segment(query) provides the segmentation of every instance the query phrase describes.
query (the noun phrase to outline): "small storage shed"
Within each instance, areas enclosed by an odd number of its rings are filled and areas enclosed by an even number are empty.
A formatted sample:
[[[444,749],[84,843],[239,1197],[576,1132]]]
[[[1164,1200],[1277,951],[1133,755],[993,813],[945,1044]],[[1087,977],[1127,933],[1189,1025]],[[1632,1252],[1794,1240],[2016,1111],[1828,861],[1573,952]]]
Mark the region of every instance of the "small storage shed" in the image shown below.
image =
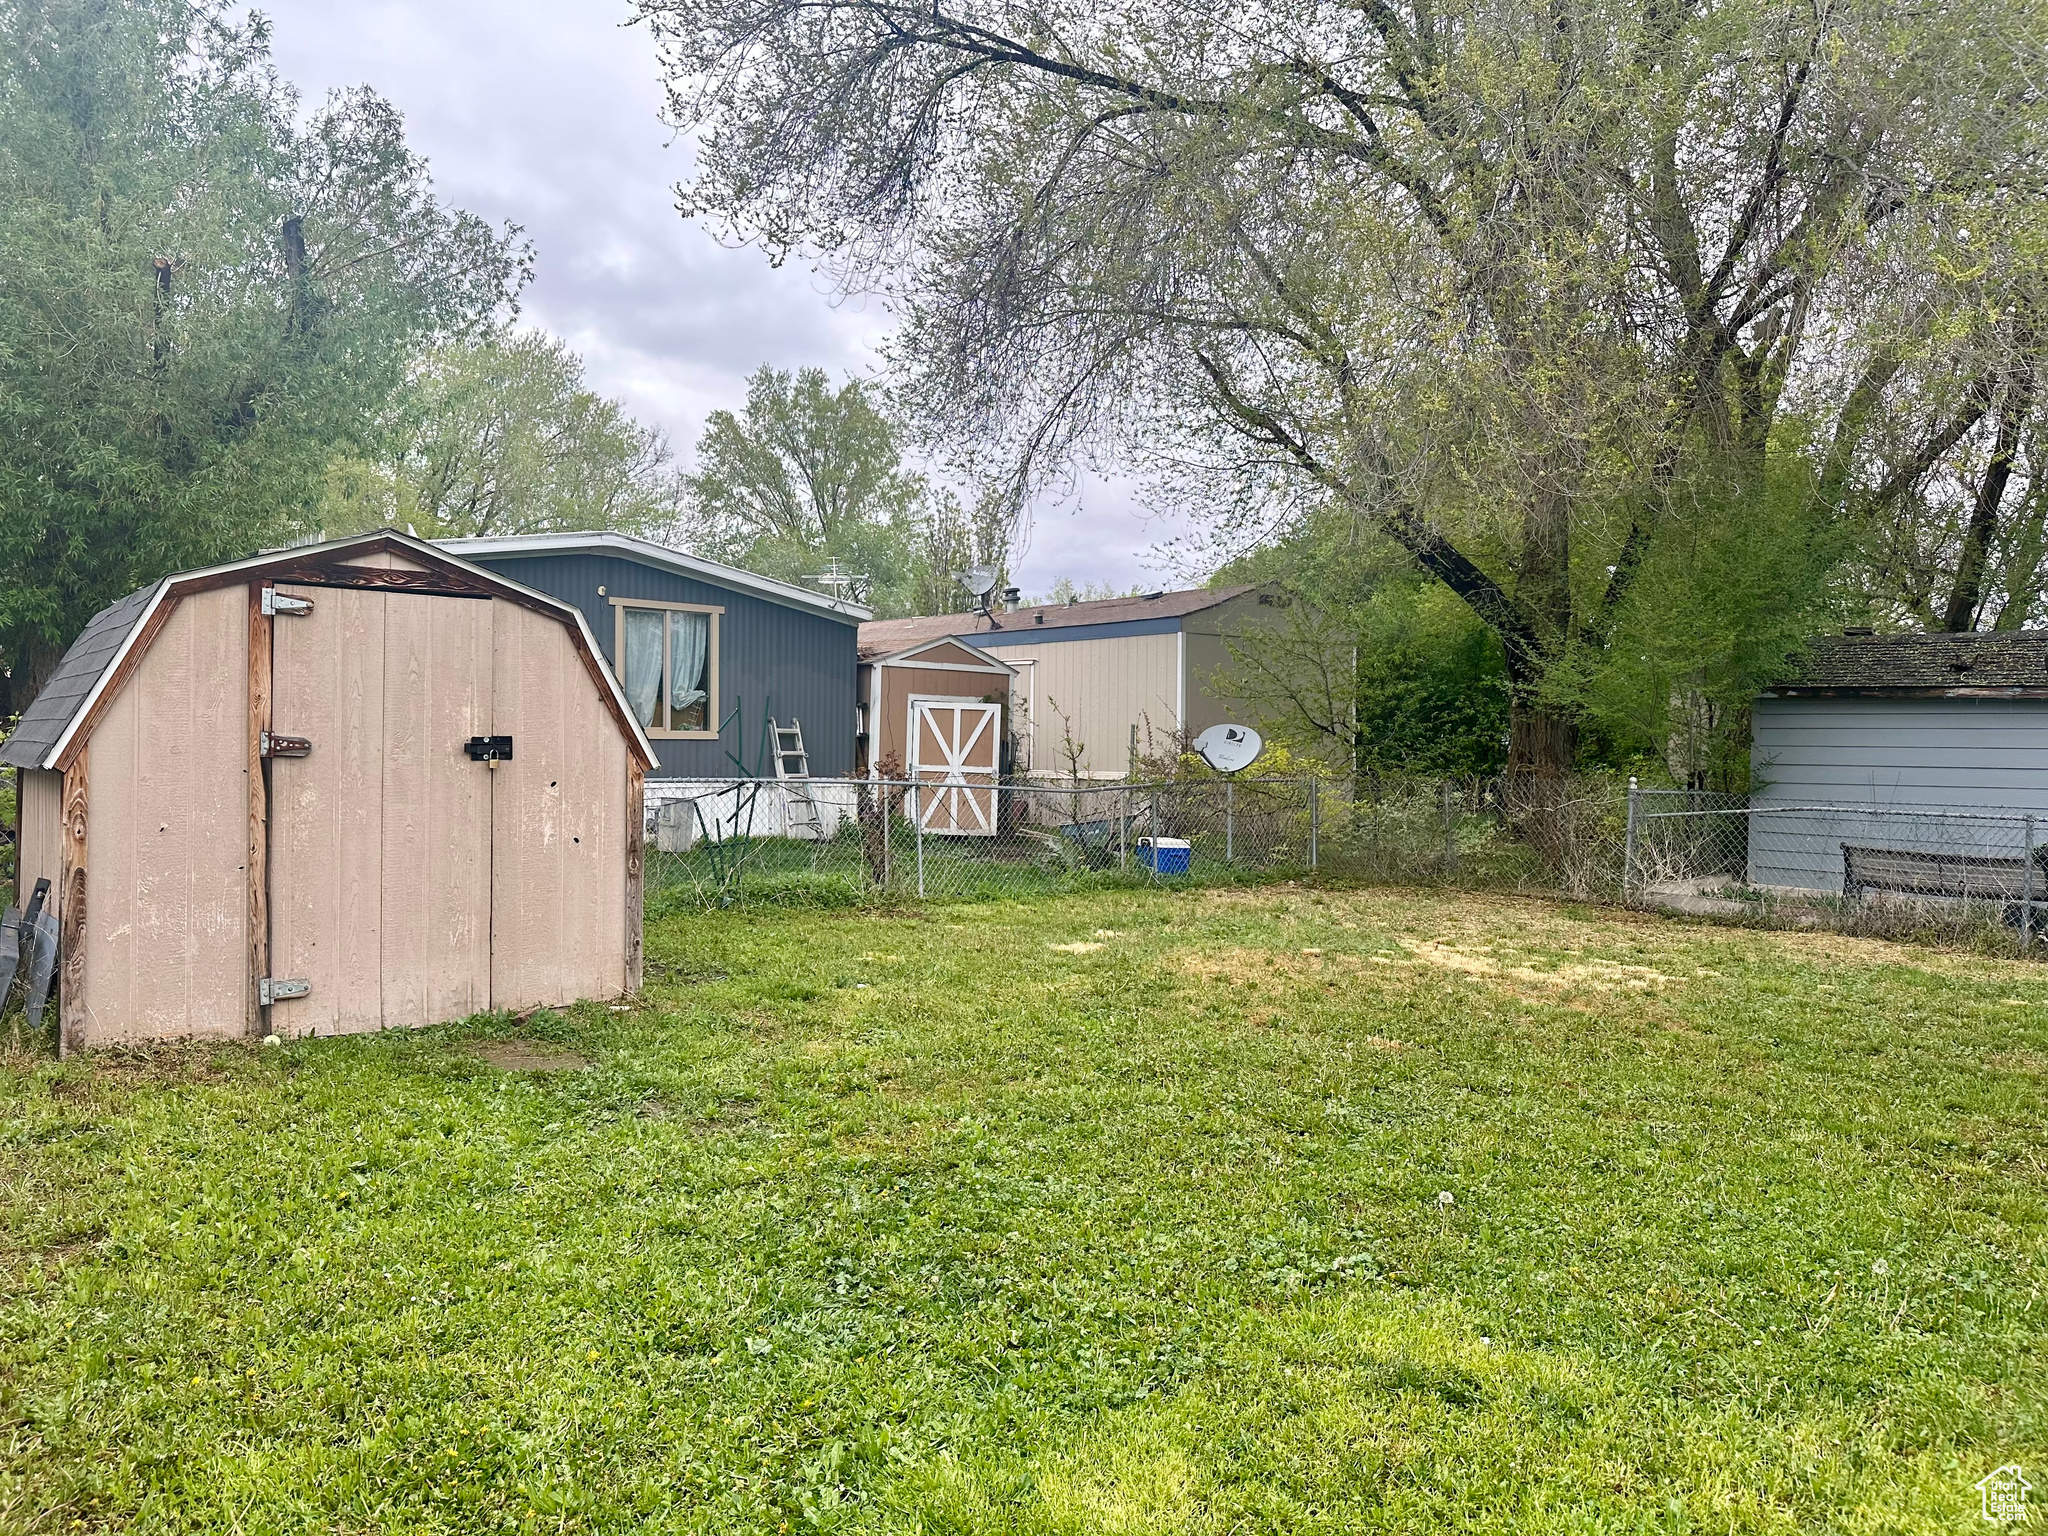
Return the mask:
[[[996,830],[995,784],[1010,769],[1011,691],[1016,671],[992,654],[957,638],[936,638],[894,650],[863,650],[859,675],[859,771],[867,777],[899,776],[944,786],[940,791],[919,797],[919,817],[926,831],[944,834],[992,836]]]
[[[20,886],[50,878],[60,919],[60,1050],[169,1037],[324,1034],[436,1023],[478,1012],[620,995],[640,984],[642,782],[655,757],[575,608],[391,530],[168,577],[111,605],[90,622],[0,752],[20,773]]]
[[[1017,773],[1062,777],[1075,768],[1086,778],[1117,779],[1129,774],[1137,753],[1165,748],[1212,725],[1246,718],[1247,704],[1217,691],[1223,676],[1238,668],[1236,654],[1288,624],[1291,597],[1273,588],[1230,586],[961,614],[874,621],[861,626],[862,658],[906,655],[917,647],[946,637],[965,643],[1012,669]],[[1069,740],[1080,749],[1077,765],[1065,760]],[[1348,655],[1331,663],[1350,667]]]
[[[1879,807],[1889,811],[1999,809],[2048,813],[2048,633],[2016,631],[1963,634],[1836,635],[1814,639],[1791,674],[1755,700],[1752,718],[1752,805],[1773,814],[1752,818],[1749,878],[1760,885],[1839,892],[1843,884],[1842,842],[1896,843],[1901,823],[1895,817],[1863,826],[1836,813],[1804,814],[1804,808]],[[1975,847],[1984,830],[1957,820],[1945,834],[1960,854],[2009,850]]]

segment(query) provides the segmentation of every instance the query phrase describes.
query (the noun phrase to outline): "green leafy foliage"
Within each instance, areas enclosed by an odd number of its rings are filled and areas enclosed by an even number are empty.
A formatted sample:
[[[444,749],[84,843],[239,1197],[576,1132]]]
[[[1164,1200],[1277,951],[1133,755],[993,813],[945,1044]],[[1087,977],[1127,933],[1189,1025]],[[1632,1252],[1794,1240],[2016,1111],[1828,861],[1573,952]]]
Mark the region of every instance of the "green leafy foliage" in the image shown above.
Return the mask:
[[[392,107],[365,90],[334,95],[301,122],[294,93],[272,72],[264,20],[237,21],[215,0],[49,0],[0,11],[0,641],[22,702],[93,610],[164,571],[247,553],[314,527],[326,468],[338,445],[362,440],[422,343],[473,329],[506,304],[524,277],[526,253],[515,234],[440,205]]]
[[[1835,555],[1834,580],[1887,622],[1964,630],[2037,612],[2042,588],[2043,208],[2048,206],[2048,117],[2035,83],[2048,17],[2040,0],[1965,0],[1931,9],[1757,0],[1675,9],[1616,0],[1379,0],[1360,6],[1234,0],[636,0],[665,50],[674,114],[702,134],[684,205],[778,254],[819,253],[848,291],[884,292],[906,321],[893,346],[898,392],[928,436],[983,445],[1025,489],[1105,455],[1150,469],[1229,544],[1264,536],[1277,517],[1333,514],[1394,545],[1495,634],[1510,684],[1511,773],[1563,775],[1582,753],[1673,752],[1690,779],[1729,759],[1728,700],[1774,671],[1788,635],[1822,616],[1801,538]],[[1768,566],[1788,550],[1801,556],[1790,580]],[[1746,636],[1725,662],[1708,653],[1729,634]]]
[[[620,404],[587,388],[582,360],[565,344],[544,332],[526,329],[443,345],[424,357],[384,412],[375,458],[346,458],[329,465],[321,521],[329,533],[408,524],[426,537],[502,535],[604,529],[656,535],[673,526],[679,514],[680,488],[664,435],[635,421]]]
[[[1221,687],[1251,704],[1267,734],[1360,774],[1412,774],[1446,777],[1498,774],[1505,762],[1509,715],[1508,677],[1498,641],[1456,595],[1423,577],[1399,548],[1338,516],[1322,515],[1221,570],[1217,582],[1269,581],[1295,601],[1252,643],[1237,644]]]
[[[415,1033],[0,1063],[1,1508],[11,1529],[656,1532],[1308,1533],[1486,1531],[1955,1532],[1976,1520],[1975,1478],[2048,1440],[2039,1064],[2048,1052],[2048,995],[2038,965],[1857,942],[1582,913],[1530,901],[1303,890],[1131,893],[905,912],[691,912],[649,927],[646,999]]]
[[[973,564],[1007,565],[1008,519],[986,504],[966,509],[955,495],[905,467],[898,429],[862,382],[850,379],[835,390],[822,369],[808,368],[792,374],[763,365],[748,380],[747,400],[741,412],[713,411],[698,445],[696,469],[685,478],[691,515],[686,534],[696,546],[733,564],[805,586],[833,569],[857,580],[853,590],[882,617],[958,611],[967,601],[954,573]]]

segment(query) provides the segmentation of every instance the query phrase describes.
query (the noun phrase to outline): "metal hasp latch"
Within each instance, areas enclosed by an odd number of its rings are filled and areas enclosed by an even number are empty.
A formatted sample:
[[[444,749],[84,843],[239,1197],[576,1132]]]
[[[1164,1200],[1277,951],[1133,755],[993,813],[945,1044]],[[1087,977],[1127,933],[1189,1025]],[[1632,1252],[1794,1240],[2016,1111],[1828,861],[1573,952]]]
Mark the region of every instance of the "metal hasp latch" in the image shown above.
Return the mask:
[[[264,587],[261,591],[261,613],[266,616],[295,615],[310,614],[313,610],[312,600],[279,593],[272,587]]]
[[[304,997],[310,994],[310,982],[302,979],[278,979],[265,977],[258,980],[258,1001],[260,1006],[268,1006],[280,1001]]]
[[[509,735],[488,736],[478,736],[470,738],[464,748],[466,755],[473,761],[485,762],[510,761],[513,757],[513,738]]]
[[[259,755],[264,758],[303,757],[308,756],[312,749],[312,740],[302,737],[266,732],[261,733],[259,739]]]

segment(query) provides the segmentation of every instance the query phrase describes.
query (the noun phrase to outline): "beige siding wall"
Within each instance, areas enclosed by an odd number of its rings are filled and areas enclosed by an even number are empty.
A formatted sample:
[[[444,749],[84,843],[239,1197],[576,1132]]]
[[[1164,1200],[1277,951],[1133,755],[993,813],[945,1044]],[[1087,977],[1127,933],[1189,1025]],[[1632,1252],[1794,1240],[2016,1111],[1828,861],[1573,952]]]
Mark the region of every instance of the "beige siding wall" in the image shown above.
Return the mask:
[[[1285,624],[1288,611],[1258,604],[1258,593],[1248,593],[1212,609],[1189,615],[1185,623],[1187,646],[1187,687],[1189,730],[1194,735],[1218,723],[1259,724],[1259,707],[1232,694],[1218,674],[1241,674],[1245,668],[1231,650],[1248,651],[1258,646],[1262,633]]]
[[[493,773],[493,870],[492,1006],[512,1009],[618,995],[627,987],[626,822],[628,747],[562,623],[509,602],[495,599],[493,732],[514,737],[514,760],[489,771]]]
[[[239,585],[184,598],[100,720],[90,739],[86,855],[85,1046],[160,1037],[240,1035],[246,1030],[248,971],[247,906],[247,594]]]
[[[1170,633],[1001,647],[1000,657],[1022,672],[1013,689],[1019,713],[1029,708],[1029,721],[1020,733],[1029,744],[1030,770],[1038,775],[1063,774],[1069,769],[1063,746],[1067,730],[1083,748],[1080,766],[1082,773],[1119,778],[1128,770],[1132,725],[1138,725],[1140,751],[1165,750],[1179,724],[1180,635]]]
[[[19,842],[17,858],[17,905],[25,907],[38,878],[48,878],[52,887],[45,903],[54,911],[61,867],[62,845],[61,825],[63,777],[62,772],[24,769],[19,776]]]

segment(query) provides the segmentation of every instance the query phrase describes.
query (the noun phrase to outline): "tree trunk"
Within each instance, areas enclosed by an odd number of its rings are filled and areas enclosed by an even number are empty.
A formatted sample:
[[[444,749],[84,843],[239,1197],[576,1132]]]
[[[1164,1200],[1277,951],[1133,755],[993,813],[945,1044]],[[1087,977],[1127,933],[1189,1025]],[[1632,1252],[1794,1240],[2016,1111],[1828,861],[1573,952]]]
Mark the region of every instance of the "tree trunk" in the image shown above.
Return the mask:
[[[1576,717],[1571,711],[1541,702],[1519,687],[1510,697],[1510,738],[1506,774],[1511,781],[1568,778],[1574,766],[1576,746]]]

